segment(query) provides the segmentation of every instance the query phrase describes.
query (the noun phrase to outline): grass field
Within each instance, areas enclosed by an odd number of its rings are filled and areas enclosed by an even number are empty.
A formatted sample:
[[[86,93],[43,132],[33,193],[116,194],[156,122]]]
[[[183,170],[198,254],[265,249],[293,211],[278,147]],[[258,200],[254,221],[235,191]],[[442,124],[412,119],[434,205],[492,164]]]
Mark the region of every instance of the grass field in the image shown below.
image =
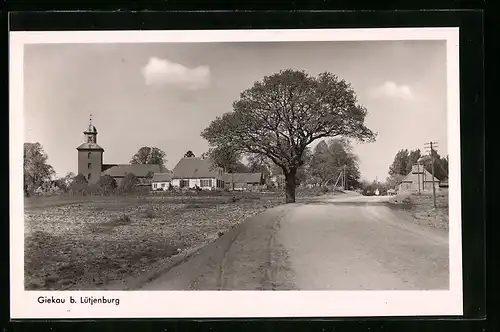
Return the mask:
[[[449,217],[448,195],[448,191],[436,191],[436,209],[434,208],[433,197],[432,193],[423,193],[420,195],[410,195],[404,200],[408,205],[408,210],[412,215],[417,223],[436,228],[448,230]]]
[[[31,197],[25,199],[25,288],[29,290],[38,289],[77,290],[101,288],[109,283],[137,276],[157,267],[164,258],[178,254],[185,250],[210,243],[245,219],[274,206],[285,203],[283,194],[220,193],[220,194],[186,195],[146,195],[138,197],[128,196],[87,196],[79,197],[69,196]],[[310,196],[317,196],[316,193],[298,192],[299,201]]]

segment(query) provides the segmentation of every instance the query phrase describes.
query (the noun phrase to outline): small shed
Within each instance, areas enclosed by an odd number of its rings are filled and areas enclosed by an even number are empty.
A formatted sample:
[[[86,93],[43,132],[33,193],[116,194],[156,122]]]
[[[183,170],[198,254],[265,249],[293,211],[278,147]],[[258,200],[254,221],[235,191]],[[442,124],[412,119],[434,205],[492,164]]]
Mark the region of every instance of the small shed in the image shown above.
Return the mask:
[[[226,188],[230,190],[247,191],[258,189],[262,183],[262,173],[230,173],[225,175],[225,180]]]

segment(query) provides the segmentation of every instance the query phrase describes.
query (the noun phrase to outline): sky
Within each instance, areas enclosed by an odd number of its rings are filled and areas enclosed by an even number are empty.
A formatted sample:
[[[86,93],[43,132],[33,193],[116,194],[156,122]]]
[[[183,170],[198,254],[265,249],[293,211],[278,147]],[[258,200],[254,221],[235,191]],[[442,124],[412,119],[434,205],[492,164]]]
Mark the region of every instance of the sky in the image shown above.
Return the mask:
[[[366,125],[378,135],[375,143],[353,144],[354,152],[359,156],[361,177],[366,180],[385,180],[396,152],[401,149],[424,149],[424,143],[431,141],[438,142],[437,151],[443,156],[447,154],[446,73],[446,41],[354,41],[346,42],[180,43],[94,44],[33,44],[24,46],[24,117],[25,125],[24,142],[40,142],[58,176],[63,176],[68,172],[77,172],[77,146],[84,142],[83,132],[92,113],[92,122],[98,130],[97,143],[104,148],[104,163],[126,164],[141,146],[155,146],[166,152],[167,166],[172,169],[187,150],[192,150],[197,156],[208,150],[208,143],[199,135],[216,117],[232,110],[232,103],[238,99],[240,93],[264,77],[288,68],[306,71],[315,76],[324,71],[328,71],[349,82],[357,94],[358,102],[367,109]]]

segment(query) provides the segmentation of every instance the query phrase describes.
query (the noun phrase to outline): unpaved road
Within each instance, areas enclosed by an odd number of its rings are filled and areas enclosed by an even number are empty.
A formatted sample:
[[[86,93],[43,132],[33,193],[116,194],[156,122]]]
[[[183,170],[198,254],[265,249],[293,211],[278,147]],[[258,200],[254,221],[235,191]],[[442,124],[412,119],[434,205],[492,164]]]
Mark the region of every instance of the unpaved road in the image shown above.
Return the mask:
[[[285,290],[289,289],[304,290],[402,290],[447,289],[449,281],[448,248],[448,236],[446,232],[420,226],[412,222],[409,214],[387,203],[388,197],[370,197],[347,195],[346,196],[326,198],[311,204],[288,204],[271,209],[248,220],[240,227],[235,228],[182,263],[161,274],[158,278],[141,286],[142,290]]]

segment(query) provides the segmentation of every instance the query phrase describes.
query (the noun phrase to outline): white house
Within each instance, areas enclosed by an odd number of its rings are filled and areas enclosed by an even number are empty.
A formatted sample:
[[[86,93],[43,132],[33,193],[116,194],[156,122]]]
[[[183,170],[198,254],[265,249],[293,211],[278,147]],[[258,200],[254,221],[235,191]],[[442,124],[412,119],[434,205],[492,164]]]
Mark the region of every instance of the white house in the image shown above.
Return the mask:
[[[172,180],[172,174],[170,173],[155,173],[151,181],[152,190],[168,190]]]
[[[212,190],[223,189],[225,185],[224,174],[222,168],[212,167],[210,160],[208,159],[196,157],[189,157],[187,158],[182,158],[173,169],[172,181],[171,182],[173,187],[178,188],[199,188],[205,190]]]

